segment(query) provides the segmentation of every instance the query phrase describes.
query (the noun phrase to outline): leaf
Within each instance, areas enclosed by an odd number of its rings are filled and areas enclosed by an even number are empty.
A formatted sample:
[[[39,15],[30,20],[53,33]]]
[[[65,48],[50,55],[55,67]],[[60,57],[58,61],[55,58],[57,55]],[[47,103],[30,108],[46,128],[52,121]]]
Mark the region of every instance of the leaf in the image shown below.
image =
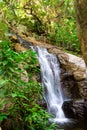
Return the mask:
[[[15,70],[14,69],[10,67],[9,70],[14,73],[15,73]]]
[[[13,98],[18,96],[17,95],[16,93],[12,93],[11,95]]]
[[[28,100],[29,100],[27,97],[20,93],[16,92],[11,94],[13,98],[18,97]]]
[[[5,118],[6,120],[8,115],[4,113],[3,113],[1,114],[0,115],[0,121],[3,121]]]
[[[0,79],[0,88],[2,88],[4,84],[5,86],[5,84],[7,81],[8,80],[4,80]]]
[[[5,66],[8,62],[9,61],[5,60],[2,62],[3,66]]]
[[[13,80],[10,81],[14,84],[17,85],[17,84],[18,83]]]

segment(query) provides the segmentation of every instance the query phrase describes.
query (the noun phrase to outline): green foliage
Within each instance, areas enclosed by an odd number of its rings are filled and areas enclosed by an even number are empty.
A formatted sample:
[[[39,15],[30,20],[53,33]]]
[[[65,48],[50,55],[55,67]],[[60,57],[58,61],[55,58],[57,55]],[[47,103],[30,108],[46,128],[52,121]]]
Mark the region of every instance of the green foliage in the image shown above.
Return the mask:
[[[0,91],[0,108],[3,108],[4,101],[2,100],[4,91]],[[7,119],[8,114],[6,113],[0,113],[0,122],[4,120],[5,119]],[[1,90],[3,86],[4,86],[7,81],[2,79],[1,77],[0,79],[0,90]]]
[[[80,53],[80,44],[78,39],[77,34],[76,26],[74,22],[75,22],[72,18],[70,22],[70,20],[68,20],[64,22],[64,25],[59,24],[61,25],[59,25],[55,23],[54,25],[55,31],[56,29],[55,33],[53,33],[49,34],[48,39],[52,41],[54,45],[55,44],[58,46],[65,48],[67,50],[74,52]]]
[[[33,0],[17,0],[17,2],[13,1],[15,0],[10,0],[10,2],[7,0],[0,2],[1,7],[2,6],[1,12],[2,16],[1,14],[2,19],[6,22],[7,21],[12,25],[10,26],[16,27],[20,24],[24,24],[30,31],[35,32],[39,35],[43,35],[47,36],[48,40],[52,41],[52,42],[58,46],[62,46],[64,48],[71,51],[76,51],[74,52],[80,53],[80,45],[77,36],[76,23],[74,9],[72,0],[62,0],[64,1],[58,0],[44,0],[46,1],[38,0],[39,1]]]
[[[5,119],[9,120],[8,119],[10,115],[11,116],[12,124],[14,130],[41,130],[53,130],[55,126],[56,125],[50,124],[48,123],[48,119],[50,115],[41,107],[39,106],[38,101],[38,100],[41,101],[42,99],[42,88],[40,84],[33,80],[32,79],[31,77],[33,77],[38,71],[36,64],[38,63],[36,59],[36,53],[32,52],[31,50],[24,52],[17,53],[11,48],[13,48],[11,44],[7,41],[2,41],[4,42],[0,42],[0,101],[0,112],[2,112],[0,115],[0,121],[2,121]],[[29,76],[29,80],[28,82],[23,80],[21,76],[25,76],[25,71],[27,71],[28,69]],[[3,112],[4,106],[8,106],[5,111],[3,114]],[[21,66],[22,64],[22,68]]]
[[[0,40],[2,40],[6,37],[5,34],[8,30],[8,27],[3,20],[0,20]]]
[[[6,120],[8,115],[5,113],[1,113],[0,116],[0,121],[3,121],[5,118]]]
[[[67,50],[74,52],[80,53],[81,49],[80,51],[80,44],[78,38],[77,30],[76,25],[76,20],[74,11],[73,2],[69,0],[66,0],[61,8],[60,7],[61,12],[59,16],[57,16],[61,18],[60,19],[59,21],[55,21],[53,23],[53,30],[50,34],[49,32],[48,39],[50,40],[54,43],[52,44],[57,44],[55,45],[62,47]],[[58,20],[58,18],[56,19]]]
[[[33,86],[33,90],[28,87],[30,87],[29,84],[27,89],[24,87],[25,88],[24,91],[20,92],[21,88],[18,93],[18,89],[15,93],[12,94],[13,101],[15,102],[14,106],[10,109],[11,113],[14,117],[15,119],[16,117],[19,123],[18,129],[20,130],[21,129],[37,130],[36,129],[38,130],[41,129],[43,130],[50,129],[50,130],[54,128],[53,124],[52,127],[49,123],[48,125],[48,120],[49,116],[47,112],[40,107],[36,102],[37,96],[40,95],[36,92],[39,90],[35,90],[35,85],[33,82],[32,88]],[[14,122],[14,126],[15,128],[15,124]],[[38,89],[37,87],[36,89]],[[25,91],[26,89],[26,93]]]

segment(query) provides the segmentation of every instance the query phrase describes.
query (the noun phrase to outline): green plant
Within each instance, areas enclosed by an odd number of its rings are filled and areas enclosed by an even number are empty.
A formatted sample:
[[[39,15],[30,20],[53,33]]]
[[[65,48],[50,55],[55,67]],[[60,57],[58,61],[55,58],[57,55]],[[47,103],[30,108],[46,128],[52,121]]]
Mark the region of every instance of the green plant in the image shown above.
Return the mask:
[[[8,118],[11,118],[12,124],[13,129],[18,130],[40,130],[53,130],[54,128],[54,124],[50,124],[48,123],[48,119],[50,116],[43,107],[39,106],[38,101],[38,99],[41,103],[42,97],[42,89],[41,84],[31,79],[39,70],[37,68],[36,64],[38,63],[36,57],[36,53],[32,52],[31,50],[24,52],[17,53],[11,48],[13,48],[11,44],[7,41],[4,41],[0,43],[0,78],[1,76],[0,83],[0,92],[2,103],[1,101],[0,106],[1,106],[0,108],[5,108],[3,107],[7,105],[7,106],[6,110],[1,110],[0,110],[2,113],[0,115],[0,121],[8,120]],[[25,71],[29,73],[28,81],[24,81],[21,77],[21,76],[25,76]],[[6,112],[4,114],[3,111],[4,111]],[[3,99],[4,97],[4,100],[2,100]],[[22,68],[21,66],[22,64]]]
[[[4,101],[2,100],[4,92],[4,89],[2,92],[1,90],[7,81],[4,81],[4,80],[0,78],[0,109],[4,108],[3,107]],[[0,113],[0,121],[4,121],[2,120],[7,119],[8,114],[4,112],[5,113]]]
[[[71,18],[69,21],[69,19],[65,19],[64,24],[59,24],[59,25],[56,23],[54,23],[55,32],[54,32],[50,34],[49,33],[48,39],[52,41],[54,45],[56,44],[58,46],[62,47],[67,50],[74,52],[80,53],[81,49],[80,51],[80,44],[77,36],[77,32],[75,23],[75,19]]]
[[[12,100],[14,104],[10,110],[12,115],[13,115],[13,119],[17,119],[20,125],[18,127],[19,130],[21,129],[24,130],[22,129],[29,130],[27,129],[32,130],[37,130],[35,129],[39,130],[40,129],[45,130],[50,128],[50,130],[51,130],[51,126],[53,129],[53,126],[49,125],[48,122],[49,115],[48,114],[43,108],[39,106],[37,102],[39,97],[37,96],[40,96],[40,91],[41,87],[38,83],[38,86],[36,83],[32,82],[30,83],[26,83],[26,85],[25,86],[21,86],[19,89],[15,90],[14,91],[11,95],[12,96]],[[14,126],[15,128],[15,124],[14,122]],[[20,88],[23,87],[22,89]],[[24,85],[23,83],[22,85]]]

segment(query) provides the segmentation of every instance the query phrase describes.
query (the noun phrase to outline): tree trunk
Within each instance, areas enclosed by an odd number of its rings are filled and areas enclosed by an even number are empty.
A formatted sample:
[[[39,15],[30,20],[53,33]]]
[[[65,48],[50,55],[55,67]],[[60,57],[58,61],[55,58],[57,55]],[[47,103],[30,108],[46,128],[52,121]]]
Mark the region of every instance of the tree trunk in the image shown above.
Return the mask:
[[[76,13],[77,23],[78,34],[81,45],[81,47],[83,55],[86,65],[87,65],[87,0],[74,0],[74,4]]]

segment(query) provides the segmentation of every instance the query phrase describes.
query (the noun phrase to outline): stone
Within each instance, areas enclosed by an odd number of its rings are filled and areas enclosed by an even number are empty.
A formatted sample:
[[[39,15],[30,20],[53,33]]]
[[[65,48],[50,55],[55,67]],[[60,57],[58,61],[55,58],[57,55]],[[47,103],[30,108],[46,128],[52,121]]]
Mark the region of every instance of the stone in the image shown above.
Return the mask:
[[[66,101],[64,102],[62,107],[67,118],[71,118],[79,120],[86,120],[87,118],[87,107],[85,107],[85,103],[84,100],[79,100],[73,101],[75,100],[69,100],[71,101]]]
[[[87,78],[87,69],[85,63],[83,59],[74,55],[67,53],[62,50],[61,50],[58,48],[52,48],[54,49],[50,48],[52,49],[48,49],[50,53],[56,54],[58,57],[62,66],[66,71],[70,73],[74,76],[75,80],[79,81],[83,80]]]
[[[75,120],[75,114],[73,110],[73,101],[71,100],[67,100],[69,101],[64,101],[63,106],[62,104],[62,108],[66,117],[69,118],[74,118]]]
[[[87,99],[87,80],[84,80],[77,82],[77,85],[79,89],[81,97],[85,99]]]
[[[17,52],[26,51],[27,51],[27,49],[23,47],[20,43],[16,43],[14,46],[14,48]]]
[[[87,78],[87,70],[84,60],[80,57],[78,57],[74,55],[67,53],[67,54],[69,57],[69,61],[68,61],[73,72],[74,78],[78,81],[80,81]]]

